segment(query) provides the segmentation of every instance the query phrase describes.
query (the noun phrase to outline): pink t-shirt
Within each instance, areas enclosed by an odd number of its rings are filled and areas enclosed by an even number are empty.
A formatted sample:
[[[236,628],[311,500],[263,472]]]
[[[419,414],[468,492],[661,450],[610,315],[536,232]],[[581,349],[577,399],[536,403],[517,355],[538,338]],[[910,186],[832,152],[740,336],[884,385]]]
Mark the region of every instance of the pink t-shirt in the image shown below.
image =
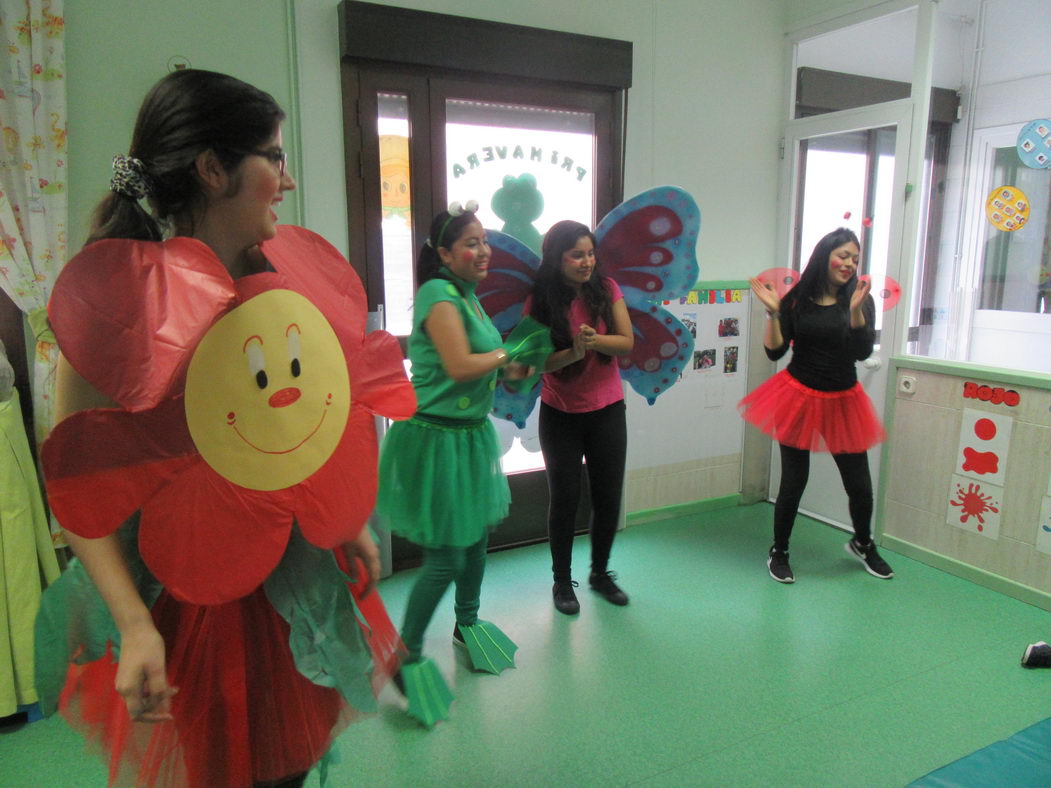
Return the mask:
[[[584,413],[601,409],[624,399],[617,357],[608,357],[594,350],[586,352],[583,360],[584,368],[580,373],[568,379],[553,373],[544,373],[541,400],[548,405],[566,413]],[[571,335],[575,335],[582,323],[591,324],[591,319],[585,304],[578,298],[572,301],[568,313],[568,323]],[[623,299],[622,292],[616,282],[605,276],[603,280],[613,303]],[[598,333],[605,334],[608,329],[604,321],[600,318],[595,328]]]

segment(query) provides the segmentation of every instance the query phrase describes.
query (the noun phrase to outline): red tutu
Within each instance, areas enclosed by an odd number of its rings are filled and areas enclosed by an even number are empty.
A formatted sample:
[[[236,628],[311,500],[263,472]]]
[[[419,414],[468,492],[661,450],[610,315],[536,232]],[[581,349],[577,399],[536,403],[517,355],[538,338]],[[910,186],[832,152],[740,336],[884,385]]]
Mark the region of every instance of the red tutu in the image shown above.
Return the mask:
[[[172,699],[172,723],[134,723],[114,687],[117,663],[110,655],[82,666],[71,664],[59,706],[66,720],[102,750],[108,762],[110,785],[161,786],[222,786],[226,788],[250,788],[255,782],[271,781],[308,771],[327,751],[335,738],[357,714],[336,690],[314,684],[297,670],[289,645],[289,626],[270,604],[262,587],[248,596],[225,604],[203,606],[184,603],[163,592],[152,608],[152,616],[165,641],[169,683],[180,690]],[[367,638],[374,657],[377,683],[396,667],[399,639],[376,594],[371,594],[359,608],[367,618],[379,608],[381,619],[372,618]]]
[[[844,391],[819,391],[803,385],[785,370],[770,378],[739,402],[738,408],[743,418],[780,443],[799,449],[836,454],[863,452],[885,439],[885,433],[871,401],[859,382]]]

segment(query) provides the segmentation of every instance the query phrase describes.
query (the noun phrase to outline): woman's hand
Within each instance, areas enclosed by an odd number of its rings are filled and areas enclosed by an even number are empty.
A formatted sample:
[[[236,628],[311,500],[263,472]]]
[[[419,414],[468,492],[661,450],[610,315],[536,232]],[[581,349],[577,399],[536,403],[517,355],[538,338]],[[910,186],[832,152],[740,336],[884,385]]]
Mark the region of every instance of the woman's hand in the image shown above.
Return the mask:
[[[869,294],[871,289],[871,281],[859,279],[851,298],[850,303],[850,307],[851,311],[860,311],[865,300]]]
[[[571,348],[573,361],[581,360],[585,355],[587,350],[587,338],[582,329],[587,326],[582,325],[580,331],[574,336]]]
[[[586,324],[581,324],[576,339],[580,338],[581,343],[585,351],[594,349],[598,335],[597,331],[592,327]]]
[[[162,638],[151,620],[121,631],[121,650],[115,684],[116,690],[124,699],[132,719],[139,722],[160,722],[173,720],[170,700],[178,690],[168,684],[166,673],[165,646]]]
[[[753,277],[748,280],[752,291],[756,298],[761,302],[768,313],[777,313],[780,309],[781,300],[773,286],[770,284],[761,282],[758,278]]]
[[[367,596],[376,586],[382,571],[381,563],[378,549],[367,527],[363,527],[360,533],[355,539],[345,543],[342,548],[347,559],[348,566],[356,570],[359,564],[364,568],[365,576],[365,584],[362,591],[362,597]],[[355,582],[360,578],[354,578]]]

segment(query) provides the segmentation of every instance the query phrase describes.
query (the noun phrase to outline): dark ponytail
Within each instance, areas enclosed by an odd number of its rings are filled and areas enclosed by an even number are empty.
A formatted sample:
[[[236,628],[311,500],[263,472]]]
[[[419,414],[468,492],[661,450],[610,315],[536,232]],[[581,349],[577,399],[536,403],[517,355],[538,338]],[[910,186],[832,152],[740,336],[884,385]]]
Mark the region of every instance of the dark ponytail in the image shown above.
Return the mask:
[[[234,77],[210,71],[188,69],[170,73],[154,86],[144,100],[138,115],[128,155],[140,161],[147,190],[148,212],[137,197],[115,191],[105,196],[95,209],[88,243],[105,238],[159,240],[170,230],[172,220],[200,208],[203,195],[195,174],[194,163],[200,153],[212,149],[225,169],[234,169],[248,152],[263,145],[273,136],[284,114],[272,96]]]

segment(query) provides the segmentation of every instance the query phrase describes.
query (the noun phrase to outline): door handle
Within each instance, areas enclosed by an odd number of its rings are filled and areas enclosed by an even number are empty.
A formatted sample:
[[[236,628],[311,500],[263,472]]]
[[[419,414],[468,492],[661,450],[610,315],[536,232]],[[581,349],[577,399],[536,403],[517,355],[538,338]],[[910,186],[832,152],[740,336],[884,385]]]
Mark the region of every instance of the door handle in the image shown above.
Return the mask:
[[[882,366],[882,360],[877,357],[875,358],[871,357],[866,359],[862,363],[863,367],[869,370],[879,370]]]

